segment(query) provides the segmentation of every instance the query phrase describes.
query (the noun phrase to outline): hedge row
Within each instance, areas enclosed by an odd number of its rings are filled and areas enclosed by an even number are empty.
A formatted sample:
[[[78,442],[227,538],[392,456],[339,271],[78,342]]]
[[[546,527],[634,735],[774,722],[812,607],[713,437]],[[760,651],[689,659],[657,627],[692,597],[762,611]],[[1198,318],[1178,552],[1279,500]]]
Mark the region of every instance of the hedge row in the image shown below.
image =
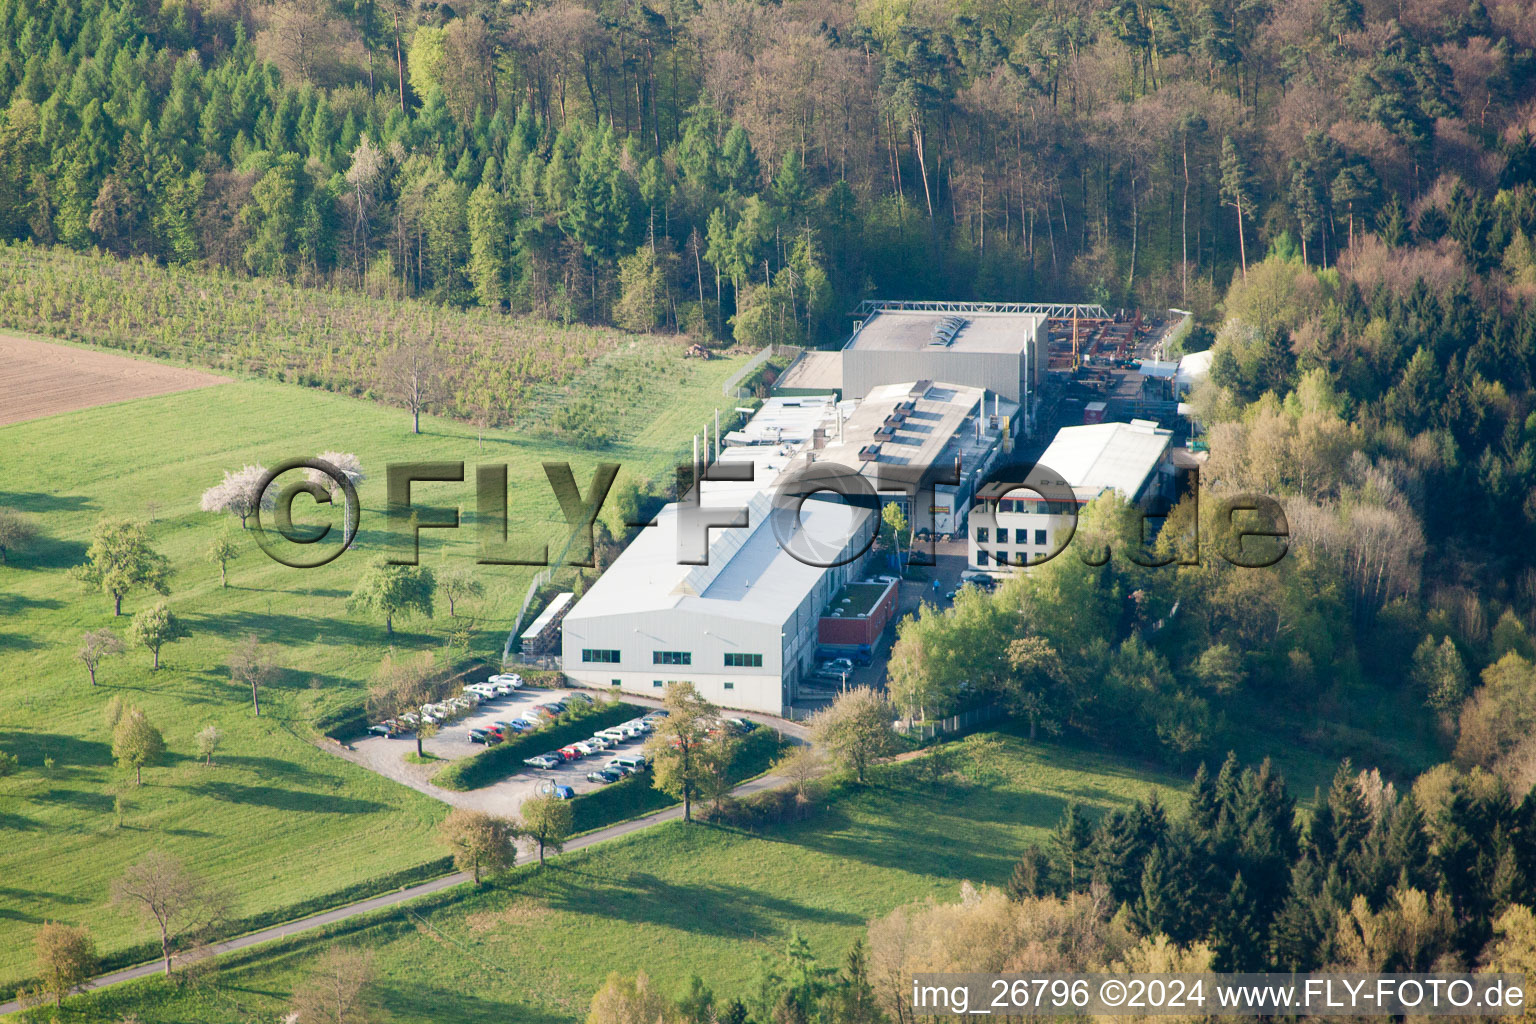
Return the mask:
[[[465,791],[490,785],[521,769],[526,758],[553,750],[588,737],[597,731],[642,716],[648,709],[621,703],[600,703],[590,707],[574,701],[566,712],[545,726],[518,735],[505,742],[445,766],[431,780],[433,784],[446,789]]]

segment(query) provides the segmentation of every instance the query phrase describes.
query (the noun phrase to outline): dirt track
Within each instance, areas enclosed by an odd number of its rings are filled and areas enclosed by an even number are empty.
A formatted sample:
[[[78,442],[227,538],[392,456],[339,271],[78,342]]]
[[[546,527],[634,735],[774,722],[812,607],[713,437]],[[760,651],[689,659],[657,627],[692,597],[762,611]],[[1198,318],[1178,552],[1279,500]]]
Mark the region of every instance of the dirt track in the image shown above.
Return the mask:
[[[229,378],[90,349],[47,343],[0,332],[0,425],[131,399],[199,388],[225,382]]]

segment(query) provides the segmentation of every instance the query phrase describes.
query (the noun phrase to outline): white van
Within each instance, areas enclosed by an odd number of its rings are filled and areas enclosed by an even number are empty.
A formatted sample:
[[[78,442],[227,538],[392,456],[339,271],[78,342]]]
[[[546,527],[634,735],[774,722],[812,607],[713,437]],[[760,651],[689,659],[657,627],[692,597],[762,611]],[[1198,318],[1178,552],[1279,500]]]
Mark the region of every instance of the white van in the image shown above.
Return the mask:
[[[648,762],[644,756],[637,754],[622,754],[607,761],[608,766],[621,767],[637,771],[646,767]]]

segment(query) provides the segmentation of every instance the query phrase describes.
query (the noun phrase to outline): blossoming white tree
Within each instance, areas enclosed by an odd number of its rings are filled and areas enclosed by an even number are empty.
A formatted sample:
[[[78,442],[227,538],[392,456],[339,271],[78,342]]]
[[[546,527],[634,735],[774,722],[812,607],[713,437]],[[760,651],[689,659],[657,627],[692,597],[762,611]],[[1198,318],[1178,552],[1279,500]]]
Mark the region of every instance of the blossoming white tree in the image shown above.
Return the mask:
[[[262,509],[269,510],[274,507],[274,498],[270,493],[262,494],[257,490],[266,471],[264,467],[257,465],[248,465],[235,472],[226,471],[224,480],[205,491],[201,500],[201,507],[204,511],[225,512],[238,516],[244,529],[249,516],[255,513],[259,504]]]

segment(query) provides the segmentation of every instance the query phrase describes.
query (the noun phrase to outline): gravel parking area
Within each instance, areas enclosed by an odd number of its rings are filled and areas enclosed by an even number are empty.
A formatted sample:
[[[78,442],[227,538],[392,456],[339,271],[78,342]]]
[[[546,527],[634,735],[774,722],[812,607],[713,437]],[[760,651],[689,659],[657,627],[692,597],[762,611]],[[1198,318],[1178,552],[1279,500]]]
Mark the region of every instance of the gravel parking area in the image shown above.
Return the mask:
[[[539,784],[546,780],[572,787],[579,795],[601,787],[586,780],[586,774],[606,764],[616,754],[638,752],[644,740],[637,739],[548,771],[521,766],[517,773],[493,785],[463,793],[431,786],[429,779],[443,764],[439,763],[416,765],[404,760],[417,749],[413,734],[404,734],[396,739],[372,736],[336,750],[342,757],[453,805],[487,811],[505,817],[515,817],[523,801],[537,792]],[[496,721],[518,718],[533,705],[569,696],[573,690],[525,689],[514,694],[486,702],[460,720],[441,728],[438,734],[423,741],[423,750],[449,762],[487,749],[483,745],[469,742],[468,734],[471,728],[486,728]]]
[[[527,689],[483,703],[471,713],[423,742],[424,750],[445,760],[417,765],[404,760],[417,749],[412,733],[393,738],[370,736],[347,745],[330,743],[325,748],[348,760],[451,805],[479,810],[506,817],[516,817],[522,802],[537,793],[539,784],[546,780],[572,787],[578,795],[601,787],[586,780],[587,773],[602,766],[619,753],[638,753],[644,739],[630,740],[611,749],[547,771],[520,765],[518,772],[490,786],[462,792],[432,786],[429,778],[446,763],[486,749],[468,740],[469,729],[489,726],[492,722],[520,717],[529,707],[586,691],[567,689]],[[807,742],[807,727],[764,714],[730,711],[725,714],[753,719],[793,742]],[[636,715],[661,706],[660,700],[625,694],[624,702],[640,708]]]

